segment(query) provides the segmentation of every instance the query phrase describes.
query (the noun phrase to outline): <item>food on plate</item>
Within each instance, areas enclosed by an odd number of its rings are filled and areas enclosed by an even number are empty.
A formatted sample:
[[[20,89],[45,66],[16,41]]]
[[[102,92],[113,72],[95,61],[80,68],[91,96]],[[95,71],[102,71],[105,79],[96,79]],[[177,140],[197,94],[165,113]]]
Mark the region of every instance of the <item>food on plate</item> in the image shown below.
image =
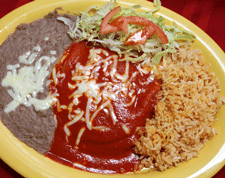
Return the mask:
[[[96,6],[75,15],[59,15],[56,11],[39,20],[26,25],[20,25],[14,34],[9,37],[0,47],[0,54],[2,66],[1,81],[1,92],[8,94],[6,99],[1,99],[1,120],[19,139],[46,156],[65,165],[87,171],[107,174],[118,173],[136,172],[144,168],[163,171],[199,155],[201,148],[218,133],[213,127],[217,111],[225,102],[224,98],[220,94],[219,82],[210,70],[209,64],[206,63],[200,50],[192,48],[192,43],[195,39],[195,35],[188,31],[177,28],[176,24],[169,26],[163,23],[163,18],[154,16],[154,12],[160,8],[160,1],[155,1],[156,8],[150,11],[136,11],[140,6],[123,7],[111,1],[100,7]],[[29,42],[23,42],[24,48],[21,52],[17,50],[17,43],[21,41],[22,37],[16,33],[23,34],[30,33]],[[37,32],[28,31],[34,26],[38,32],[48,23],[50,29],[46,28],[43,37],[35,38]],[[4,55],[4,49],[12,49],[15,53]],[[22,110],[24,115],[17,114]],[[29,127],[31,123],[35,123],[33,127]],[[32,117],[26,114],[32,112]]]
[[[1,82],[0,87],[0,117],[3,124],[19,139],[39,152],[44,153],[49,150],[54,134],[56,124],[53,118],[53,114],[50,106],[49,109],[37,111],[31,103],[31,97],[41,100],[46,99],[49,90],[46,84],[49,76],[54,65],[61,56],[64,50],[70,45],[72,41],[68,35],[67,36],[68,27],[56,19],[60,16],[56,11],[47,15],[43,18],[28,24],[22,24],[17,27],[16,31],[7,38],[0,46],[0,78]],[[12,78],[11,83],[7,83],[6,77],[8,73],[13,75],[8,75],[8,79]],[[75,17],[66,15],[66,17],[75,20]],[[29,71],[36,71],[31,76]],[[16,104],[23,102],[24,102],[15,108]],[[38,61],[42,61],[41,69],[40,66]],[[48,61],[53,63],[49,64],[43,64]],[[41,81],[44,77],[46,81]],[[35,93],[38,89],[39,93]],[[39,82],[36,77],[39,77]],[[44,76],[48,73],[48,76]],[[30,74],[27,77],[26,74]],[[14,100],[20,100],[17,102]],[[9,108],[9,103],[11,104]]]
[[[58,122],[53,143],[50,150],[46,155],[71,166],[83,165],[87,170],[95,172],[112,173],[116,173],[133,171],[139,163],[139,157],[133,153],[134,142],[137,137],[136,129],[145,125],[146,118],[152,115],[156,101],[155,96],[161,88],[161,81],[153,77],[151,70],[145,70],[142,66],[126,61],[119,61],[118,55],[114,52],[112,52],[106,48],[88,46],[85,41],[77,43],[75,42],[69,47],[53,69],[50,87],[53,94],[56,95],[56,101],[53,107],[54,113]]]
[[[155,77],[162,79],[162,90],[160,91],[158,96],[160,99],[155,108],[155,116],[147,120],[144,131],[141,132],[141,136],[136,144],[135,152],[142,155],[142,166],[158,170],[163,171],[173,166],[178,166],[178,163],[186,161],[198,156],[201,149],[213,136],[217,134],[217,130],[213,128],[213,124],[217,119],[215,115],[219,109],[225,102],[224,98],[221,98],[218,79],[216,79],[214,73],[210,71],[210,66],[205,61],[200,50],[191,48],[184,49],[180,49],[179,53],[168,56],[162,68],[159,68],[155,73]]]

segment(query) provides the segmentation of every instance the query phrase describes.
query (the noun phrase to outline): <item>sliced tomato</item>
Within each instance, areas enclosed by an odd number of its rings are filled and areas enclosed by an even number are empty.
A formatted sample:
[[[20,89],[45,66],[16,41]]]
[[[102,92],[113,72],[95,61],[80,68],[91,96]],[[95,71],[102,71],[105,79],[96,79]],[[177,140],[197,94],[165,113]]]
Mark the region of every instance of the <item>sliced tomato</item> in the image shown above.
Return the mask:
[[[155,33],[157,34],[163,44],[164,44],[168,43],[168,39],[166,35],[162,29],[157,25],[151,21],[143,17],[135,16],[121,16],[115,19],[115,20],[108,24],[109,20],[117,13],[122,10],[120,6],[118,6],[109,12],[103,20],[100,27],[100,33],[101,35],[105,34],[119,31],[123,31],[124,33],[128,33],[128,24],[135,24],[143,26],[147,27],[146,28],[137,32],[136,32],[127,39],[123,44],[128,45],[145,44],[146,40]]]
[[[136,24],[144,26],[146,26],[146,29],[144,30],[139,31],[130,36],[125,42],[124,44],[130,45],[133,44],[138,44],[137,40],[138,42],[139,40],[140,44],[145,44],[146,40],[151,36],[152,36],[154,32],[157,34],[161,40],[162,44],[164,44],[168,43],[168,39],[166,35],[162,29],[157,25],[151,21],[143,17],[135,16],[121,16],[117,18],[112,22],[111,21],[110,25],[115,26],[120,30],[127,34],[128,30],[128,24]],[[143,34],[141,35],[143,39],[140,39],[140,34]],[[133,42],[131,42],[132,40],[133,38]],[[153,30],[154,27],[154,31]],[[138,37],[139,39],[137,39]]]
[[[156,25],[153,22],[143,17],[135,16],[121,16],[117,18],[112,22],[109,24],[115,25],[113,24],[118,25],[122,22],[125,22],[127,24],[138,24],[143,26],[154,25]]]
[[[104,17],[100,26],[100,32],[99,30],[100,35],[104,35],[105,34],[114,32],[118,31],[118,28],[115,26],[113,26],[109,24],[108,23],[111,18],[119,12],[121,11],[121,7],[119,6],[117,6],[117,7],[113,9]]]
[[[164,44],[168,43],[168,39],[166,35],[162,29],[157,25],[156,26],[155,31],[156,33],[160,39],[162,43],[163,44]]]
[[[124,41],[124,45],[135,45],[140,44],[144,45],[145,44],[147,39],[154,34],[155,30],[156,29],[152,26],[147,26],[146,28],[138,31],[133,34],[127,38],[125,42]]]
[[[126,20],[126,16],[121,16],[117,18],[109,24],[112,26],[116,26],[118,29],[118,31],[123,31],[124,33],[128,33],[128,25]]]

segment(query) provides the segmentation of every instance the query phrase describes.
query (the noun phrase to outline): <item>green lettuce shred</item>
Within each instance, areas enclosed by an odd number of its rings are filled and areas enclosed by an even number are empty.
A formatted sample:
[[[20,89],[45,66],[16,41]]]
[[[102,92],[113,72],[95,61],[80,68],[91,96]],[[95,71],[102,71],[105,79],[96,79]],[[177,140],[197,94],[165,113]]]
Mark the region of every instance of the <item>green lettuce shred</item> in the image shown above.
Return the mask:
[[[193,33],[183,29],[179,29],[175,23],[173,26],[169,26],[163,23],[164,18],[161,16],[157,17],[153,14],[160,9],[161,5],[161,0],[154,0],[154,4],[155,8],[149,11],[136,11],[143,7],[139,5],[135,5],[128,7],[122,7],[122,11],[115,15],[111,21],[120,16],[138,16],[146,18],[152,21],[160,27],[164,31],[168,38],[168,44],[162,44],[158,36],[154,34],[153,36],[148,39],[144,45],[131,45],[129,46],[123,45],[128,36],[144,27],[139,26],[141,25],[128,24],[128,31],[127,35],[122,32],[111,33],[106,35],[99,35],[100,25],[104,17],[114,8],[118,6],[116,1],[110,1],[105,4],[101,7],[97,6],[90,7],[86,12],[80,12],[74,28],[68,32],[70,36],[78,42],[81,41],[86,40],[93,43],[95,46],[100,44],[104,47],[106,47],[115,52],[120,56],[124,56],[123,60],[128,60],[133,62],[137,62],[150,63],[150,65],[154,66],[159,64],[162,58],[169,54],[177,51],[181,47],[188,42],[193,42],[196,38]]]

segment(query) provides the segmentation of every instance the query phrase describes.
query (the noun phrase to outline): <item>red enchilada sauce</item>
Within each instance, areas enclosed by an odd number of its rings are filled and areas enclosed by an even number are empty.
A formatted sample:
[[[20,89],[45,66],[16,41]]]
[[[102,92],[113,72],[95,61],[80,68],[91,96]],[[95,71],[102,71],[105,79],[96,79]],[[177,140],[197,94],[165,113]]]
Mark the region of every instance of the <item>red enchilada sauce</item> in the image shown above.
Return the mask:
[[[150,69],[144,68],[139,64],[123,61],[119,61],[118,55],[105,48],[98,47],[92,48],[87,46],[84,41],[77,43],[73,43],[65,52],[63,56],[56,65],[53,70],[51,78],[50,91],[55,94],[56,101],[53,106],[54,117],[57,119],[57,126],[53,142],[50,149],[45,155],[56,161],[69,166],[92,172],[103,173],[122,173],[135,171],[140,163],[139,157],[133,153],[134,140],[138,138],[136,131],[138,127],[144,127],[146,118],[151,118],[154,111],[154,106],[156,102],[155,96],[161,88],[161,82],[155,79]]]

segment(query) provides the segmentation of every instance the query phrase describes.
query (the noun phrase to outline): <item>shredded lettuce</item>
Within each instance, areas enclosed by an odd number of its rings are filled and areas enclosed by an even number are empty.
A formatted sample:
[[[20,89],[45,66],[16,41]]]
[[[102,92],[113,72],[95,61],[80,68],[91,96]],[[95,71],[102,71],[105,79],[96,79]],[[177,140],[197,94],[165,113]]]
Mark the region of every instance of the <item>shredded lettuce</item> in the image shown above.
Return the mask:
[[[133,45],[127,46],[123,44],[127,37],[143,27],[139,25],[129,24],[128,27],[128,33],[126,34],[122,32],[111,33],[106,35],[99,35],[100,25],[104,17],[114,8],[119,5],[117,5],[116,1],[110,1],[103,5],[102,7],[96,6],[90,8],[85,12],[79,12],[78,17],[75,27],[68,32],[70,36],[78,42],[81,41],[86,40],[93,43],[95,45],[101,44],[104,47],[106,47],[122,56],[123,54],[125,60],[129,60],[135,62],[140,62],[147,63],[147,62],[151,65],[158,65],[162,58],[169,54],[174,52],[181,47],[187,42],[193,42],[195,39],[195,35],[192,33],[186,30],[179,29],[175,23],[173,26],[169,26],[163,23],[164,18],[154,16],[154,12],[156,12],[161,6],[161,0],[154,0],[155,9],[148,11],[136,11],[142,7],[139,5],[134,5],[130,7],[122,7],[122,10],[114,16],[112,20],[120,16],[140,16],[148,19],[152,21],[160,27],[164,31],[167,36],[169,41],[168,44],[162,44],[158,36],[154,34],[153,36],[148,39],[144,45]]]
[[[152,12],[155,12],[159,10],[161,6],[161,1],[159,0],[154,0],[153,2],[155,6],[155,9],[152,10]]]

